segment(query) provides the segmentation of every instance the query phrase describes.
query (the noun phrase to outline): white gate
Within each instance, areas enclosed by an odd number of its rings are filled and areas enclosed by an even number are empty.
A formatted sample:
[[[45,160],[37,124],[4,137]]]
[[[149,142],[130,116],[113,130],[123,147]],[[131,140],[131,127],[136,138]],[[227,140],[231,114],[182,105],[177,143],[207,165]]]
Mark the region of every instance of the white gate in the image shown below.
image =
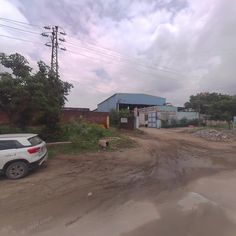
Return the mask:
[[[155,112],[149,112],[148,115],[148,127],[151,128],[157,128],[157,113]]]

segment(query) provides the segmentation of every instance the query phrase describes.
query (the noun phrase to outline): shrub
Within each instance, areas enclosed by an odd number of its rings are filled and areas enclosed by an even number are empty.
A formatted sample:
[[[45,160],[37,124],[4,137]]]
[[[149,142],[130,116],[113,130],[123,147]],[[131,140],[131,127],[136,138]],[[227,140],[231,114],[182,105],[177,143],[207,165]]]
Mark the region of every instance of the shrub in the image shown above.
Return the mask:
[[[46,126],[28,127],[23,129],[13,126],[0,126],[0,134],[15,133],[23,133],[21,132],[30,133],[34,133],[39,134],[40,137],[47,142],[66,141],[70,141],[74,143],[86,143],[97,143],[98,140],[104,137],[112,136],[113,134],[111,131],[106,129],[101,126],[94,124],[87,123],[83,120],[79,120],[63,125],[57,125],[52,129]]]
[[[23,131],[19,128],[14,126],[5,125],[1,125],[0,128],[0,134],[16,133],[20,133]]]
[[[79,120],[63,126],[62,129],[63,137],[65,137],[73,143],[97,143],[98,140],[104,137],[111,136],[112,136],[112,132],[108,130],[107,130],[100,126],[95,124],[86,123],[86,122],[82,120]]]
[[[120,113],[115,110],[111,110],[109,114],[110,125],[114,127],[118,127],[119,125],[120,120],[119,122],[120,119],[119,114]]]

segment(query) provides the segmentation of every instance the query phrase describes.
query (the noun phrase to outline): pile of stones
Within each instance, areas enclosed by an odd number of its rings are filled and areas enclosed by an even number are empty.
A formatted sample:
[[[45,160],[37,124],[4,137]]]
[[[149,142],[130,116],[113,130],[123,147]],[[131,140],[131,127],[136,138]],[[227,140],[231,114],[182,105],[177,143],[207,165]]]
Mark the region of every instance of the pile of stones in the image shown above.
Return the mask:
[[[213,129],[205,129],[203,130],[199,130],[192,134],[194,135],[194,136],[203,138],[207,140],[219,142],[227,142],[231,141],[231,136],[227,134],[223,131],[221,131]]]

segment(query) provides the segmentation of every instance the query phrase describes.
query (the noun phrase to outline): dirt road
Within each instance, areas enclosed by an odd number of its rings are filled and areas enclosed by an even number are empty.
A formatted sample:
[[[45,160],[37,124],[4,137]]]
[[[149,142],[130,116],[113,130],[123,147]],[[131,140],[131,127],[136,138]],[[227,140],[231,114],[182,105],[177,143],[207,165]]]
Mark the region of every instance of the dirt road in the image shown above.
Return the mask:
[[[236,143],[219,143],[206,141],[192,136],[179,130],[168,130],[144,129],[145,134],[131,134],[132,138],[138,143],[136,148],[122,150],[115,152],[104,152],[67,156],[62,155],[49,160],[47,167],[40,169],[26,178],[16,181],[0,179],[0,235],[37,235],[44,236],[48,235],[113,236],[152,236],[156,235],[167,236],[210,236],[236,236]]]

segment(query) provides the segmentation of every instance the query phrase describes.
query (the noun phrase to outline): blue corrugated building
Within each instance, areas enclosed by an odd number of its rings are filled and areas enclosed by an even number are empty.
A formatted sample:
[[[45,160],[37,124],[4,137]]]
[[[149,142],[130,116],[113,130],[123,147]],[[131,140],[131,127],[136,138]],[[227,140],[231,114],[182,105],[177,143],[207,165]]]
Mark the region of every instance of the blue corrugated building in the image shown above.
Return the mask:
[[[128,109],[132,110],[136,107],[138,108],[142,108],[152,106],[162,106],[166,104],[166,99],[161,97],[150,95],[145,94],[127,93],[117,93],[103,101],[97,105],[97,111],[100,112],[108,112],[113,109],[116,110],[125,109],[130,108]]]

